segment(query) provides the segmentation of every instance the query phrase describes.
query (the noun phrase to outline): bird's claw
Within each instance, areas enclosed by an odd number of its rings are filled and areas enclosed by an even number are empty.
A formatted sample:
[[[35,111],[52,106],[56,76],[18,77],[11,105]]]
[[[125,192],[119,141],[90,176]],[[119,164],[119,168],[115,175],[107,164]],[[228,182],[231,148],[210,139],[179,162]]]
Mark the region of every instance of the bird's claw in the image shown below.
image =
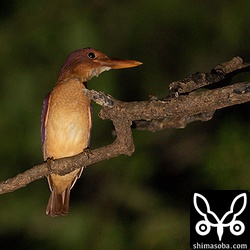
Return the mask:
[[[91,154],[92,156],[93,154],[89,148],[90,147],[88,147],[84,149],[83,152],[84,153],[85,153],[89,160]]]
[[[47,165],[49,172],[52,173],[53,172],[52,167],[52,166],[54,163],[54,158],[52,157],[48,157],[46,161],[45,162]]]

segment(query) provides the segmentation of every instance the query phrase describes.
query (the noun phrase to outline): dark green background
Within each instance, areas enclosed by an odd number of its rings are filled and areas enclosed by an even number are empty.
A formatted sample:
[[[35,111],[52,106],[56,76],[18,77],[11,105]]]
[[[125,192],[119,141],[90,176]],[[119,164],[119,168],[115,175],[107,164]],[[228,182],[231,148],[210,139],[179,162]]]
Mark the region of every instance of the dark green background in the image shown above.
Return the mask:
[[[43,0],[39,1],[29,0],[15,1],[2,1],[0,9],[0,126],[1,132],[0,155],[0,180],[4,180],[28,169],[34,165],[42,162],[40,135],[40,116],[43,98],[54,86],[60,68],[68,54],[76,49],[92,46],[111,56],[142,61],[143,65],[136,68],[108,72],[92,80],[88,87],[106,92],[121,100],[127,101],[148,99],[151,93],[163,98],[167,93],[168,84],[196,71],[209,72],[213,66],[238,55],[250,62],[250,14],[250,1],[192,1],[140,0],[136,1],[98,0],[90,1],[70,0]],[[32,183],[26,187],[0,197],[0,241],[1,249],[128,249],[189,249],[189,198],[191,190],[208,189],[250,189],[250,154],[249,103],[217,111],[212,120],[207,122],[197,122],[190,124],[184,129],[171,129],[154,133],[133,130],[136,151],[131,157],[123,156],[96,164],[88,167],[72,191],[70,213],[67,217],[52,218],[45,215],[45,210],[50,192],[45,178]],[[94,124],[91,143],[91,149],[112,143],[112,122],[98,119],[99,106],[93,104]],[[234,81],[249,80],[249,74],[243,74]]]

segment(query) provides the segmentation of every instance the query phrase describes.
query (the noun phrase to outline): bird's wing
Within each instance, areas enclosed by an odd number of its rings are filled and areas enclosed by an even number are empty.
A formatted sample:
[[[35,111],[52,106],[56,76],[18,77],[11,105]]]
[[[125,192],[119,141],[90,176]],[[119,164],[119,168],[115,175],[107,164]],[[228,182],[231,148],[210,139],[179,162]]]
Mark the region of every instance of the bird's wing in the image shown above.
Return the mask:
[[[87,147],[91,146],[90,145],[90,143],[92,128],[92,122],[93,124],[92,117],[92,105],[90,104],[89,114],[88,118],[89,116],[89,125],[90,123],[89,133]]]
[[[48,118],[49,109],[48,111],[49,107],[50,97],[51,97],[50,93],[48,93],[45,98],[43,102],[41,118],[41,136],[42,148],[43,152],[44,160],[46,160],[48,159],[45,159],[44,150],[44,145],[46,130],[47,116]]]

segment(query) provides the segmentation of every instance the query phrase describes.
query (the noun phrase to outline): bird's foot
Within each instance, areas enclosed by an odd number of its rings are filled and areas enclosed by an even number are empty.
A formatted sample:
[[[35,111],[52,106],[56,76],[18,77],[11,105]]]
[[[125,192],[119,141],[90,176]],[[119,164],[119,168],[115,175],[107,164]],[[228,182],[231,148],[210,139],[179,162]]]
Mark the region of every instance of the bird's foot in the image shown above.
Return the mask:
[[[84,153],[85,153],[89,160],[91,154],[92,156],[93,154],[89,148],[90,147],[88,147],[84,149],[83,152]]]
[[[49,172],[52,173],[53,172],[52,167],[52,166],[54,163],[54,158],[52,157],[48,157],[46,161],[45,161],[47,165]]]

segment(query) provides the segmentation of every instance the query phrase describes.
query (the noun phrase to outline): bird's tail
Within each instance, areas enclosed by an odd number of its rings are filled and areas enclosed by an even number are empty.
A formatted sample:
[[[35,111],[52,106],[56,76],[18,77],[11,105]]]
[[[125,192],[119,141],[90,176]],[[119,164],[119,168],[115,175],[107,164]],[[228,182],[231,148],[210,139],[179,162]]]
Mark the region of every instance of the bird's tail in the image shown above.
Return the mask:
[[[70,185],[68,188],[64,190],[61,194],[59,194],[56,192],[56,188],[53,189],[50,196],[48,204],[46,210],[46,214],[51,215],[49,216],[55,217],[61,215],[65,215],[68,213],[69,209],[70,191]]]

